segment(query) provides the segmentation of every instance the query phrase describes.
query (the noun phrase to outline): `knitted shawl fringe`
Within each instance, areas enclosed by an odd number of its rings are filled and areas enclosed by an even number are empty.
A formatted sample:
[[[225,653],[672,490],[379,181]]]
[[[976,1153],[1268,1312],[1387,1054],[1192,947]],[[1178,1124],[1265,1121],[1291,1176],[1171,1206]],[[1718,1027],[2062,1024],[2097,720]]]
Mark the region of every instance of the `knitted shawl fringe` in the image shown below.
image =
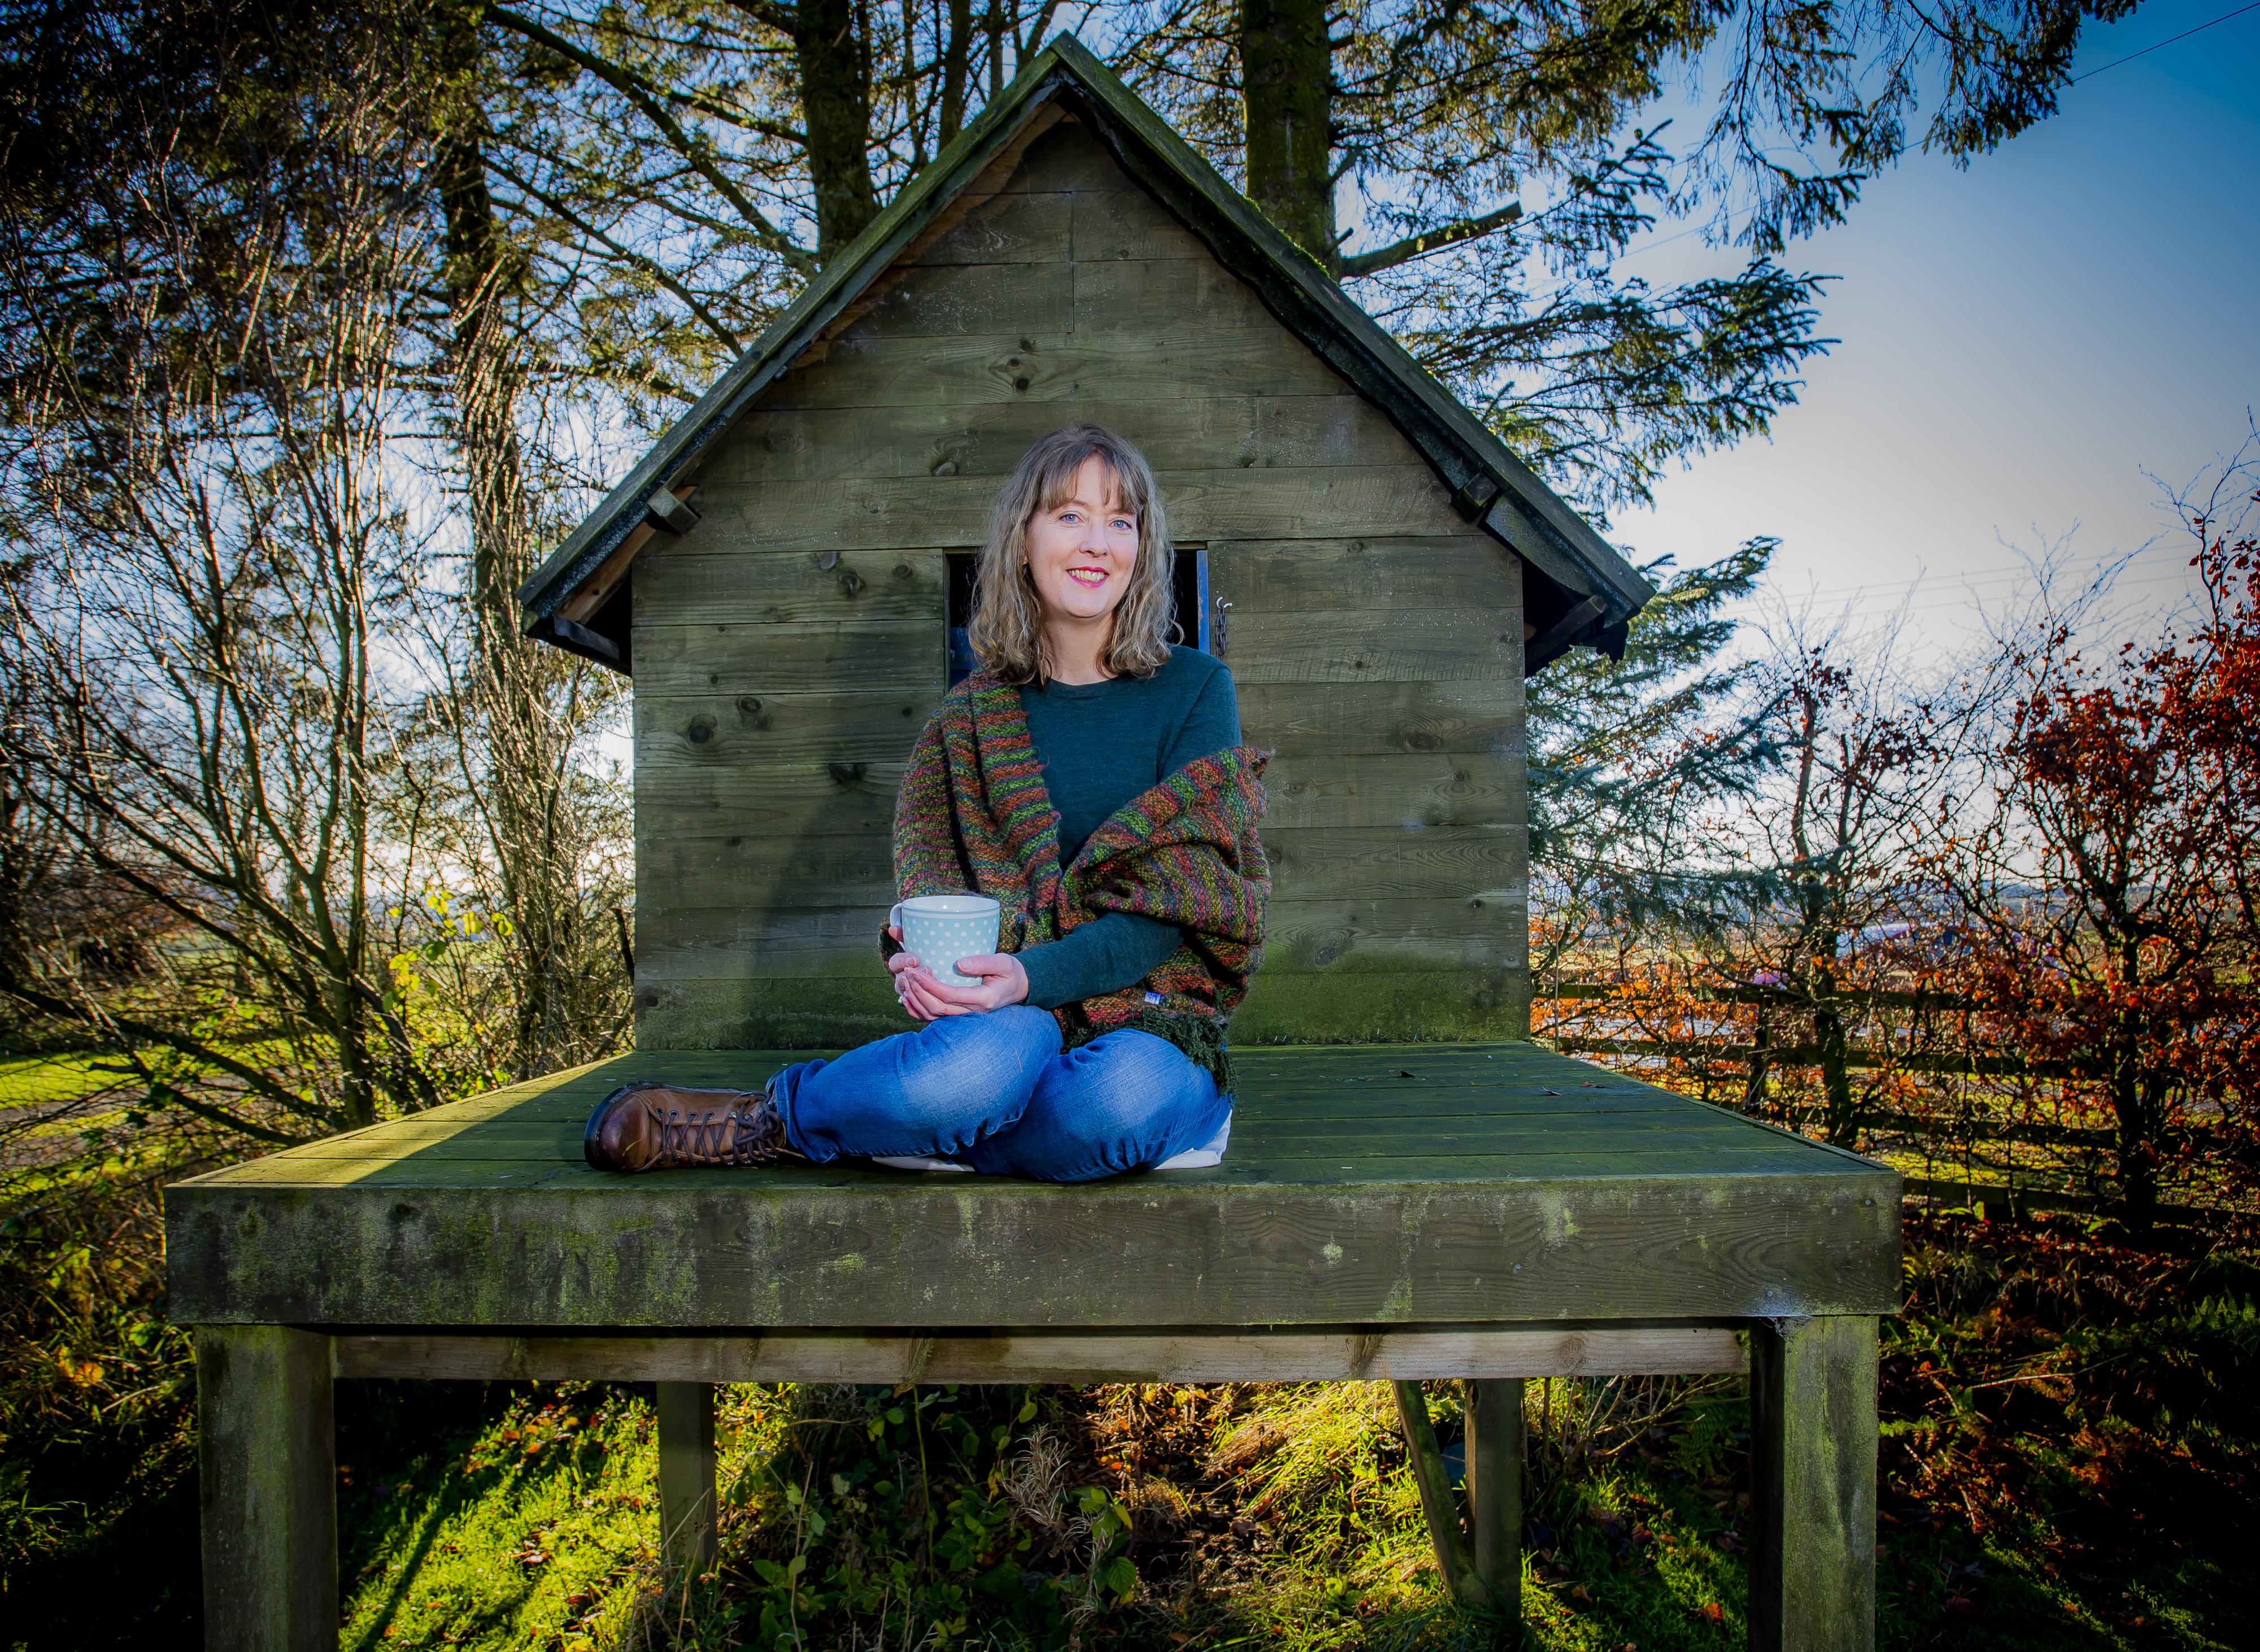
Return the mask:
[[[1058,817],[1044,782],[1017,688],[982,670],[951,690],[917,742],[901,786],[893,835],[896,878],[901,898],[972,891],[1000,902],[1000,949],[1014,953],[1053,940],[1109,912],[1129,912],[1177,926],[1185,941],[1140,984],[1055,1010],[1068,1048],[1125,1026],[1164,1037],[1216,1079],[1220,1094],[1232,1090],[1225,1031],[1261,961],[1269,874],[1257,828],[1266,805],[1260,777],[1269,754],[1244,746],[1201,758],[1134,799],[1100,826],[1068,867],[1059,862]]]

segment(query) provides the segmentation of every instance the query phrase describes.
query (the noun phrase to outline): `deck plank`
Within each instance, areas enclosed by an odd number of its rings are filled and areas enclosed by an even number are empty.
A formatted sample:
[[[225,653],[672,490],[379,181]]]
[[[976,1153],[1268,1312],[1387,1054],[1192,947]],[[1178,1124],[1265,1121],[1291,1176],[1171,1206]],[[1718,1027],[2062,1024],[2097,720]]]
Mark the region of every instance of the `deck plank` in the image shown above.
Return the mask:
[[[1598,1179],[1629,1184],[1660,1184],[1721,1176],[1803,1177],[1812,1167],[1774,1152],[1701,1147],[1615,1152],[1591,1148],[1552,1152],[1388,1154],[1357,1142],[1235,1146],[1227,1166],[1208,1169],[1144,1173],[1134,1180],[1163,1191],[1323,1184],[1396,1188],[1411,1184],[1521,1184]],[[270,1159],[245,1169],[227,1184],[243,1187],[492,1188],[513,1192],[537,1186],[602,1192],[620,1188],[622,1178],[587,1169],[576,1148],[572,1154],[500,1158],[468,1149],[455,1156],[418,1156],[378,1163],[355,1159],[293,1158],[287,1165]],[[804,1189],[955,1184],[990,1191],[1004,1184],[997,1179],[969,1180],[960,1173],[905,1171],[847,1162],[828,1167],[668,1172],[659,1187],[701,1192],[744,1188],[769,1196]],[[1033,1195],[1071,1204],[1077,1189],[1023,1183]]]
[[[1433,1155],[1437,1142],[1457,1141],[1455,1151],[1509,1150],[1572,1142],[1613,1149],[1663,1145],[1729,1145],[1754,1149],[1772,1144],[1777,1134],[1723,1114],[1713,1121],[1660,1110],[1616,1112],[1583,1118],[1572,1113],[1498,1113],[1439,1110],[1376,1117],[1348,1112],[1285,1119],[1264,1118],[1242,1110],[1235,1115],[1233,1141],[1241,1148],[1255,1141],[1370,1141],[1395,1154]],[[581,1156],[582,1119],[533,1120],[507,1117],[475,1121],[404,1120],[374,1141],[350,1137],[325,1140],[290,1151],[291,1162],[314,1157],[390,1162],[411,1156],[545,1156],[560,1150],[576,1162]]]

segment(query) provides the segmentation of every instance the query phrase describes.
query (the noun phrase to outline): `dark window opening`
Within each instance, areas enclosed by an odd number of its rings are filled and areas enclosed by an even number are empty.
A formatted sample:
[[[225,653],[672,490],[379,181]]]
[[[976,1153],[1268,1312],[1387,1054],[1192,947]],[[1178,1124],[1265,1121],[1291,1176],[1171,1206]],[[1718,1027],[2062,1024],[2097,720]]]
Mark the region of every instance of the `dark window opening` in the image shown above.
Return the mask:
[[[1188,646],[1203,652],[1211,652],[1209,574],[1206,547],[1176,547],[1175,552],[1172,582],[1176,629],[1169,633],[1173,646]]]
[[[1205,547],[1175,547],[1171,583],[1175,620],[1169,634],[1173,646],[1188,646],[1204,652],[1211,652],[1209,572]],[[975,577],[978,552],[947,553],[948,647],[948,683],[953,686],[972,673],[977,664],[969,644],[968,628],[974,606]]]
[[[974,552],[955,552],[947,554],[948,646],[948,684],[953,687],[975,670],[977,663],[970,647],[967,629],[974,606],[975,575],[978,554]]]

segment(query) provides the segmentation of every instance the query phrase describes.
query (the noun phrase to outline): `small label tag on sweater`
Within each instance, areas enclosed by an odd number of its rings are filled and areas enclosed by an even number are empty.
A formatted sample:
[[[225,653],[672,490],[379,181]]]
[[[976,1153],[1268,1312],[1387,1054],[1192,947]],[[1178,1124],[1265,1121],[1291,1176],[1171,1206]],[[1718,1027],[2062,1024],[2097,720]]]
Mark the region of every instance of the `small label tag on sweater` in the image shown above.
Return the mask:
[[[1154,991],[1148,990],[1143,995],[1147,1004],[1157,1005],[1162,1002],[1162,995]]]

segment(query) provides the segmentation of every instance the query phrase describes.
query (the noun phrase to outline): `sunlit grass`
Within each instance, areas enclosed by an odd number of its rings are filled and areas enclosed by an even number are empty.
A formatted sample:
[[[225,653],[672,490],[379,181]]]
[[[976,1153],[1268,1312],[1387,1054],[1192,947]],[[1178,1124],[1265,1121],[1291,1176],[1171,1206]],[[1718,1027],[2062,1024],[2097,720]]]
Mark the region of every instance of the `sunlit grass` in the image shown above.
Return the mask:
[[[102,1068],[115,1065],[115,1059],[92,1054],[10,1056],[0,1059],[0,1109],[51,1105],[76,1100],[118,1083],[120,1076]]]
[[[558,1648],[578,1652],[616,1643],[632,1619],[655,1564],[658,1525],[653,1412],[647,1402],[600,1388],[575,1386],[521,1395],[500,1419],[363,1484],[347,1463],[340,1493],[346,1613],[340,1646],[358,1652],[376,1648]]]
[[[722,1393],[722,1560],[688,1595],[662,1587],[651,1407],[628,1390],[590,1385],[345,1384],[340,1394],[344,1646],[650,1652],[668,1648],[874,1652],[875,1643],[1042,1652],[1381,1652],[1524,1646],[1547,1652],[1694,1651],[1741,1645],[1747,1615],[1747,1405],[1738,1383],[1531,1383],[1522,1621],[1514,1626],[1453,1604],[1436,1570],[1386,1384],[941,1390],[726,1388]],[[1885,1652],[2085,1652],[2249,1645],[2230,1555],[2256,1484],[2260,1260],[2225,1241],[2194,1255],[2108,1246],[2074,1221],[2037,1226],[1908,1213],[1906,1314],[1885,1322],[1877,1640]],[[142,1193],[67,1228],[7,1228],[14,1301],[48,1304],[47,1334],[16,1347],[0,1522],[0,1579],[21,1610],[9,1644],[79,1646],[92,1621],[186,1622],[196,1601],[191,1372],[182,1333],[156,1316],[157,1231]],[[1014,1491],[1040,1433],[1063,1454],[1057,1484],[1084,1535],[1031,1548],[1029,1504]],[[75,1160],[25,1175],[45,1200],[124,1173],[119,1162]],[[90,1588],[124,1554],[149,1587],[130,1599]],[[1448,1443],[1460,1421],[1452,1388],[1430,1384],[1431,1405]],[[1126,1523],[1099,1552],[1089,1527],[1112,1509]],[[365,1427],[376,1392],[395,1420]],[[1009,1561],[1031,1585],[998,1585]],[[787,1441],[823,1441],[817,1462]]]
[[[1416,1489],[1403,1464],[1392,1395],[1383,1383],[1245,1390],[1253,1405],[1234,1418],[1229,1439],[1279,1441],[1245,1478],[1250,1512],[1276,1522],[1249,1584],[1204,1602],[1229,1622],[1229,1631],[1203,1644],[1247,1643],[1312,1651],[1526,1645],[1552,1652],[1613,1652],[1630,1641],[1644,1649],[1739,1647],[1744,1641],[1742,1560],[1717,1541],[1732,1526],[1734,1495],[1708,1496],[1701,1485],[1608,1469],[1553,1491],[1534,1482],[1529,1511],[1535,1519],[1523,1563],[1521,1629],[1450,1600],[1435,1564]],[[1449,1390],[1434,1390],[1431,1408],[1447,1434],[1455,1428],[1458,1412]],[[1612,1543],[1628,1544],[1634,1558],[1619,1560]]]
[[[1067,1480],[1105,1485],[1136,1522],[1134,1593],[1093,1616],[1047,1627],[984,1615],[977,1590],[954,1618],[913,1620],[923,1645],[1134,1652],[1405,1652],[1523,1647],[1545,1652],[1720,1652],[1747,1641],[1747,1398],[1739,1383],[1660,1388],[1617,1418],[1614,1435],[1577,1433],[1602,1413],[1602,1383],[1530,1384],[1531,1456],[1520,1624],[1455,1605],[1435,1568],[1386,1384],[1290,1384],[1202,1390],[1155,1384],[1043,1391],[1041,1427],[1078,1440]],[[661,1588],[649,1412],[640,1401],[560,1394],[519,1403],[446,1460],[422,1461],[394,1484],[348,1493],[372,1502],[350,1545],[358,1563],[344,1647],[531,1647],[561,1652],[657,1648],[870,1648],[876,1626],[830,1614],[789,1626],[775,1572],[807,1545],[806,1514],[787,1491],[805,1462],[784,1447],[797,1405],[791,1390],[725,1390],[722,1563],[687,1598]],[[2154,1559],[2082,1582],[2036,1564],[2053,1535],[2037,1505],[2028,1521],[1981,1540],[1950,1520],[1886,1521],[1878,1561],[1878,1646],[2065,1652],[2161,1647],[2206,1652],[2229,1645],[2219,1567],[2191,1556]],[[859,1566],[929,1576],[916,1522],[859,1526]],[[1432,1384],[1432,1405],[1446,1437],[1458,1426],[1451,1391]],[[1033,1446],[1018,1434],[989,1485],[993,1493]],[[864,1390],[881,1416],[907,1397]],[[837,1516],[853,1501],[834,1484]]]

